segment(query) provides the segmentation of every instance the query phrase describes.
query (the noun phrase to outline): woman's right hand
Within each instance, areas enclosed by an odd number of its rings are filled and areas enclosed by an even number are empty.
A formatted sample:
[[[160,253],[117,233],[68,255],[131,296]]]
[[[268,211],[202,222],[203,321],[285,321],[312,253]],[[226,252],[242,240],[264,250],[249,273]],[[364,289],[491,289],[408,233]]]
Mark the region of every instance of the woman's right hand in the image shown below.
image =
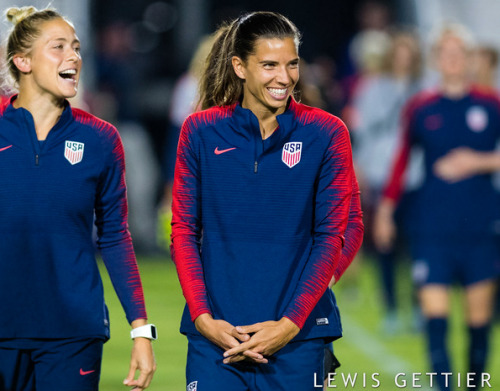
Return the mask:
[[[378,206],[374,217],[373,228],[373,239],[376,249],[383,253],[391,251],[396,237],[396,226],[394,219],[395,203],[391,200],[383,199]]]
[[[225,351],[238,346],[240,343],[248,341],[250,338],[250,334],[239,333],[236,328],[236,327],[223,320],[215,319],[208,313],[204,313],[196,318],[194,324],[199,333]],[[260,354],[247,350],[242,353],[243,359],[259,363],[267,363],[268,361]]]

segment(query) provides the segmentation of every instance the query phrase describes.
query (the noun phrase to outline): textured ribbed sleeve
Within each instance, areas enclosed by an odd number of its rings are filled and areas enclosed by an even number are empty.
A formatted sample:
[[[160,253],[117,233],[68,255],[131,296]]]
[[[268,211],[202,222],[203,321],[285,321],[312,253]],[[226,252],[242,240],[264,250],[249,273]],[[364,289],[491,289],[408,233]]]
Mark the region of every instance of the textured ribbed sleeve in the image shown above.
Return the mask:
[[[384,197],[392,200],[398,202],[402,194],[405,180],[405,175],[411,153],[412,141],[411,135],[412,133],[412,119],[417,98],[412,99],[403,110],[402,119],[402,130],[398,147],[395,154],[395,159],[390,174],[383,192]]]
[[[341,121],[332,116],[323,120],[322,128],[331,135],[330,143],[326,151],[318,178],[315,201],[315,214],[313,240],[313,246],[308,260],[298,284],[293,297],[283,315],[293,321],[298,327],[302,328],[307,318],[328,287],[330,281],[338,265],[343,244],[343,236],[347,224],[350,202],[352,195],[352,179],[353,171],[351,145],[347,129]]]
[[[125,312],[128,321],[147,318],[142,285],[137,263],[127,222],[128,216],[127,197],[125,179],[125,169],[124,150],[119,134],[115,128],[106,124],[101,127],[103,146],[103,150],[106,157],[105,168],[99,179],[98,193],[96,199],[96,224],[98,231],[98,246],[115,290]]]
[[[353,172],[352,179],[352,196],[350,204],[348,221],[344,237],[345,237],[344,246],[342,250],[340,260],[334,273],[335,281],[338,281],[350,265],[358,252],[362,244],[364,231],[364,225],[362,219],[363,215],[361,207],[360,192],[357,180],[355,175]]]
[[[176,266],[182,290],[184,295],[193,321],[201,314],[211,312],[208,302],[200,255],[201,224],[200,219],[200,187],[199,166],[194,144],[191,141],[193,123],[189,117],[185,122],[181,130],[178,147],[173,190],[172,219],[172,239],[171,250],[172,258]]]

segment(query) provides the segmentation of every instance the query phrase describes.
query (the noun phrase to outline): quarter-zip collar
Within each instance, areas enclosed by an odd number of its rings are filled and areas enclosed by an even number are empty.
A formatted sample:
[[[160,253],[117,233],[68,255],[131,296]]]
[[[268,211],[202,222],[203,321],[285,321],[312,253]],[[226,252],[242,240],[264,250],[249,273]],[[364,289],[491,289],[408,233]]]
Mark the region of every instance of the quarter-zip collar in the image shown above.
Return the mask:
[[[287,108],[284,113],[277,116],[278,127],[267,139],[263,140],[261,134],[259,122],[254,113],[250,110],[242,107],[240,103],[235,104],[233,115],[230,120],[230,125],[236,133],[241,135],[253,145],[253,152],[254,156],[253,169],[254,173],[259,173],[259,165],[264,155],[270,151],[281,148],[285,140],[289,139],[291,133],[297,125],[294,121],[296,113],[296,103],[293,98],[290,98]]]
[[[235,131],[241,133],[249,138],[257,136],[261,138],[260,126],[257,118],[254,113],[250,110],[242,107],[240,103],[236,103],[234,110],[234,113],[232,117],[232,126]],[[279,127],[268,139],[281,139],[289,134],[293,129],[294,120],[297,104],[293,98],[291,97],[284,113],[281,114],[276,117]],[[278,137],[277,132],[279,132],[279,137]]]
[[[12,104],[17,96],[11,98],[11,102],[7,107],[3,115],[3,119],[11,122],[14,126],[6,127],[0,130],[3,136],[7,138],[14,145],[24,150],[28,144],[32,146],[37,153],[40,153],[39,146],[32,114],[26,109],[21,107],[16,109]],[[63,130],[72,122],[73,118],[71,107],[68,101],[65,101],[63,111],[59,119],[49,132],[46,141],[44,149],[48,148],[65,136]],[[29,139],[29,144],[26,143]]]

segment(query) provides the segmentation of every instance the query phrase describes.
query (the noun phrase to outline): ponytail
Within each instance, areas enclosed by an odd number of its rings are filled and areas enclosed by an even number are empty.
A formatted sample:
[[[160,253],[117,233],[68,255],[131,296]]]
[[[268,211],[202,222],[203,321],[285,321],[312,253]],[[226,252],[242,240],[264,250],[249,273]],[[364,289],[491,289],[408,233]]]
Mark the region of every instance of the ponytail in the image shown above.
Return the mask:
[[[200,80],[199,91],[200,100],[199,105],[202,110],[213,106],[222,106],[231,104],[239,99],[243,90],[241,82],[233,71],[232,64],[232,57],[234,54],[232,36],[236,27],[236,20],[231,23],[221,26],[216,33],[216,37],[214,43],[205,63],[205,68]]]
[[[228,24],[222,25],[216,33],[216,38],[211,51],[206,60],[204,71],[199,82],[199,94],[200,98],[198,106],[204,109],[214,106],[223,106],[233,104],[241,100],[243,92],[243,81],[235,74],[232,64],[232,59],[235,55],[245,62],[255,50],[255,44],[258,39],[265,38],[269,39],[276,38],[283,39],[287,37],[292,37],[296,43],[297,49],[300,43],[300,33],[294,24],[284,16],[277,13],[261,11],[246,14]]]

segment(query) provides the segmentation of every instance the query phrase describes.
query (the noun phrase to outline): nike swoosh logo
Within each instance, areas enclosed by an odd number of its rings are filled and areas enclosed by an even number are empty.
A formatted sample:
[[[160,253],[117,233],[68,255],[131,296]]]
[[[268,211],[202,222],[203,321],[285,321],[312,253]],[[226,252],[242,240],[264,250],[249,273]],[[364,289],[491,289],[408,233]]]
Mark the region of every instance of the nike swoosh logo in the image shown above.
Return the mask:
[[[229,151],[237,149],[236,147],[225,149],[223,150],[219,150],[217,146],[214,151],[215,154],[218,155],[222,154]]]
[[[95,370],[85,371],[84,372],[82,368],[80,368],[80,375],[84,376],[92,373],[96,371]]]
[[[14,145],[10,145],[2,148],[0,148],[0,152],[4,151],[12,147]]]

